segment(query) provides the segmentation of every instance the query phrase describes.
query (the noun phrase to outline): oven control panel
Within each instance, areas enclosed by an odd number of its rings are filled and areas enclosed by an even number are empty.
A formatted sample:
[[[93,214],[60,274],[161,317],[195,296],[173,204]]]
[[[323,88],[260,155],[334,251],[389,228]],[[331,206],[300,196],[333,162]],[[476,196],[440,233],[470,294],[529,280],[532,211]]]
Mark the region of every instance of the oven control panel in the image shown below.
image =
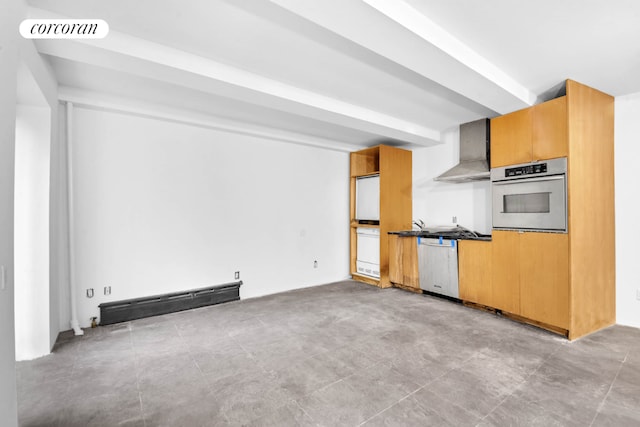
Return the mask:
[[[530,165],[508,168],[505,169],[505,177],[512,177],[537,174],[542,174],[547,172],[547,163],[539,163],[537,164]]]

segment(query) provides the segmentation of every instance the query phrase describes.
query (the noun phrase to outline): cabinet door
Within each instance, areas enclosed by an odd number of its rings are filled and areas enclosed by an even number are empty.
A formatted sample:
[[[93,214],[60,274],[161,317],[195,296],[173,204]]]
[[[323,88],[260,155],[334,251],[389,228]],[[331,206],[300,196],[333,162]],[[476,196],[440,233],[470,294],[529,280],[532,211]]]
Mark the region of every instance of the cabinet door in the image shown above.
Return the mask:
[[[497,167],[529,162],[532,158],[532,109],[528,108],[491,119],[490,123],[491,153],[491,167]]]
[[[569,285],[568,234],[544,233],[525,233],[520,235],[520,260],[521,272],[520,281],[521,315],[527,318],[565,329],[569,329]]]
[[[533,155],[531,160],[542,160],[562,157],[566,157],[568,153],[567,108],[567,100],[565,96],[542,103],[533,107],[533,126],[532,147]]]
[[[404,237],[399,240],[402,242],[402,279],[404,285],[418,289],[420,289],[419,282],[417,248],[417,237]]]
[[[389,278],[390,282],[398,284],[403,284],[403,274],[402,267],[403,263],[402,242],[406,239],[401,238],[397,235],[390,234],[388,237],[389,253]]]
[[[514,314],[520,314],[520,268],[519,239],[520,233],[513,231],[498,231],[494,230],[492,234],[492,271],[491,304],[486,304],[502,310]]]
[[[465,301],[468,301],[488,306],[494,306],[491,297],[492,275],[492,242],[463,240],[459,242],[458,250],[459,266],[459,298]]]

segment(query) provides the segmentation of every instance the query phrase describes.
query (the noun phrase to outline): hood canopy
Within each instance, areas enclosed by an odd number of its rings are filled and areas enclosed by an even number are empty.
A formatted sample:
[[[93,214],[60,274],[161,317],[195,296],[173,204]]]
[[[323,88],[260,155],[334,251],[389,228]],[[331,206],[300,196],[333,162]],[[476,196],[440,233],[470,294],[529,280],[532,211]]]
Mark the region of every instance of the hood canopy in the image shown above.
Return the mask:
[[[484,180],[490,179],[490,129],[488,117],[478,120],[460,125],[460,147],[459,164],[433,179],[437,181],[453,182],[457,183]]]

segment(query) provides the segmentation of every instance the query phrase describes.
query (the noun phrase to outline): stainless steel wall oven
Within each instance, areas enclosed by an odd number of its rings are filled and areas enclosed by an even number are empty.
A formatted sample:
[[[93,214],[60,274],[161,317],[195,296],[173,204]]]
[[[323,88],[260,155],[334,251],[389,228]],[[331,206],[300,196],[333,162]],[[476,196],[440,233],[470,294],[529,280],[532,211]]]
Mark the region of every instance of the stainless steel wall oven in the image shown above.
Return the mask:
[[[492,220],[494,229],[521,230],[560,232],[567,232],[567,158],[558,158],[544,161],[496,168],[491,170],[492,194]]]

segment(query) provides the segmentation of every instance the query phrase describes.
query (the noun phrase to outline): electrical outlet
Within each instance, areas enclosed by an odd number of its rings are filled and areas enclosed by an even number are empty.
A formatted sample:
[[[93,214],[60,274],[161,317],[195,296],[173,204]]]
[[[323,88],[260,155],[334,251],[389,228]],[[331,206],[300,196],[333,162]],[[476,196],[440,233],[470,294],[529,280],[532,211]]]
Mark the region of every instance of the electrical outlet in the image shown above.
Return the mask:
[[[6,288],[6,273],[5,266],[0,266],[0,290],[5,290]]]
[[[452,218],[452,222],[453,224],[457,224],[457,216],[453,216]]]
[[[89,288],[86,290],[86,294],[87,298],[92,298],[94,295],[94,290],[93,288]]]
[[[105,286],[104,289],[104,295],[110,295],[111,293],[111,286]]]
[[[316,260],[314,260],[313,266],[314,268],[318,268],[318,261]]]
[[[235,280],[239,280],[240,278],[240,272],[238,271],[236,271],[234,275]]]
[[[640,300],[640,288],[637,289],[636,298],[638,300]]]

